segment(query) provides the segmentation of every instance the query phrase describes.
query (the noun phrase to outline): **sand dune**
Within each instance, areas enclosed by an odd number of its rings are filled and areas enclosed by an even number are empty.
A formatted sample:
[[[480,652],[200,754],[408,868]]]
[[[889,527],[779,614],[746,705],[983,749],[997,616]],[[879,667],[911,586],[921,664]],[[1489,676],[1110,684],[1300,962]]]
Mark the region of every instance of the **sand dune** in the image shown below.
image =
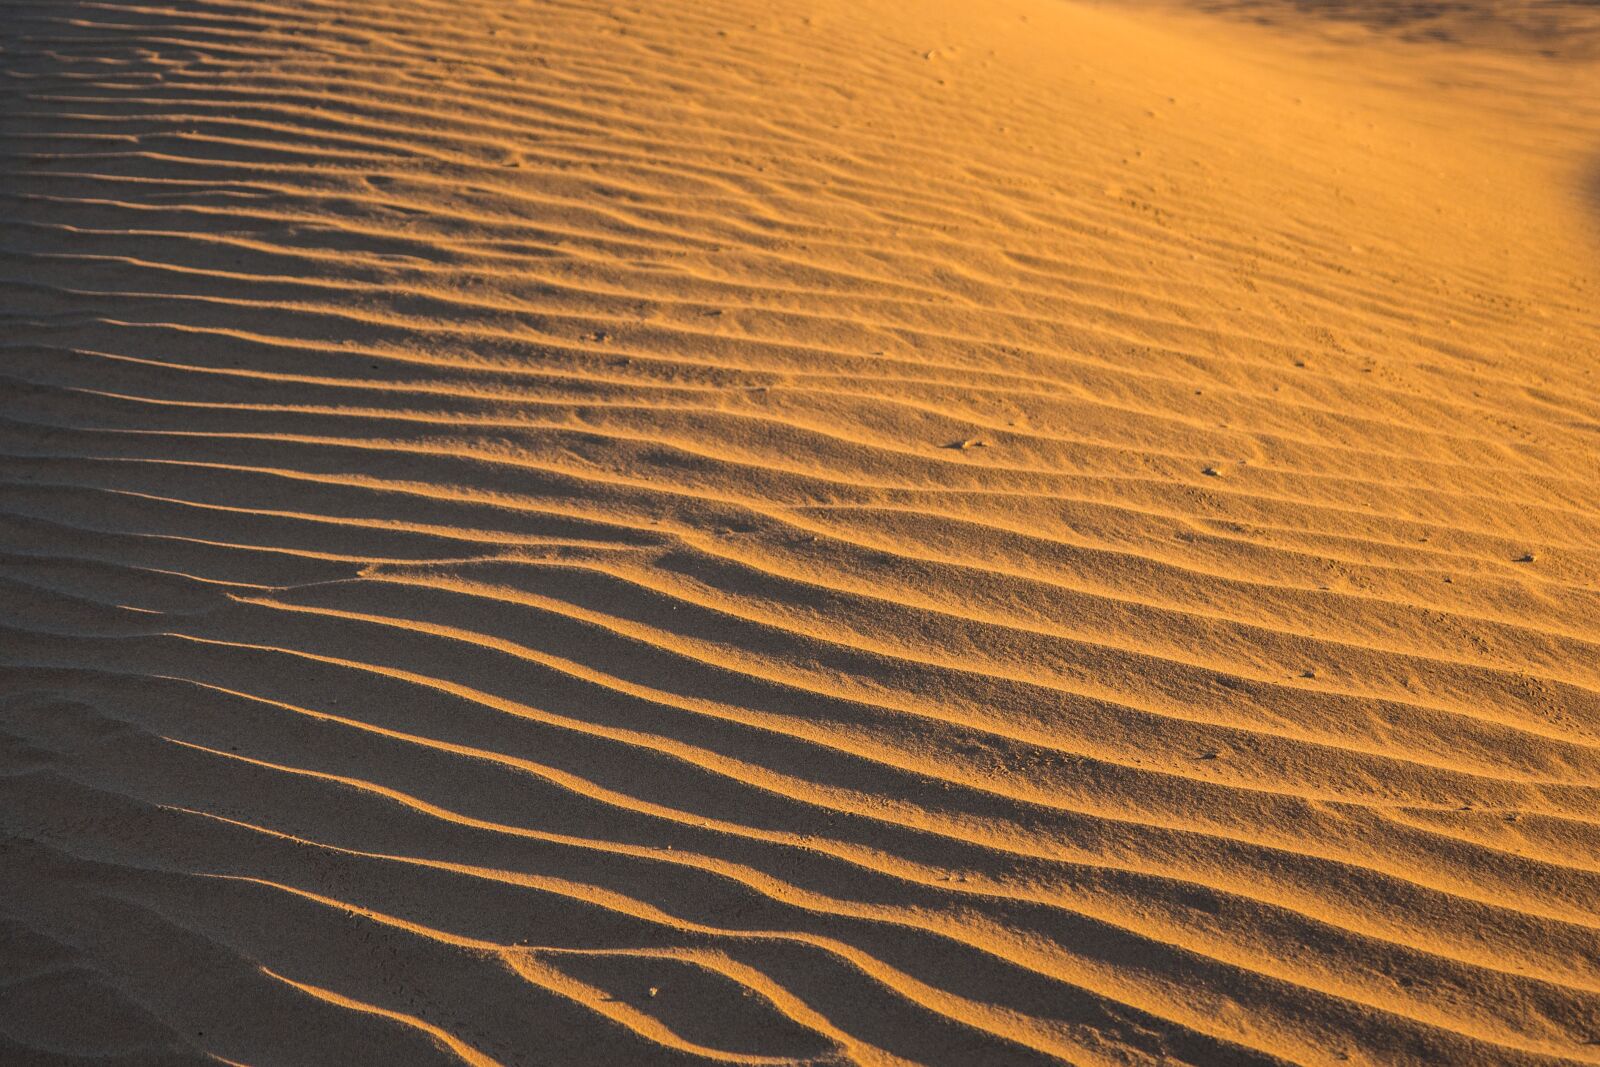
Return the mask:
[[[1082,3],[1077,0],[707,0],[629,6],[580,0],[10,0],[1,7],[0,454],[0,1061],[8,1063],[1600,1064],[1600,90],[1595,9],[1580,4]]]

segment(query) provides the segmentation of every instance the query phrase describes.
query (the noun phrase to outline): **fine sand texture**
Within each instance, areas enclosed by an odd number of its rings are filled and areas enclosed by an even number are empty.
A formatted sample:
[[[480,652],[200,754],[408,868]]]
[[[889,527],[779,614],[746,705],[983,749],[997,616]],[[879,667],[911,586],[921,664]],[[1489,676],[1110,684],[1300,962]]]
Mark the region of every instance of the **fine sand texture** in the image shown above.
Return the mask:
[[[0,1065],[442,1065],[1600,1065],[1600,7],[1575,1],[1195,0],[0,0]]]

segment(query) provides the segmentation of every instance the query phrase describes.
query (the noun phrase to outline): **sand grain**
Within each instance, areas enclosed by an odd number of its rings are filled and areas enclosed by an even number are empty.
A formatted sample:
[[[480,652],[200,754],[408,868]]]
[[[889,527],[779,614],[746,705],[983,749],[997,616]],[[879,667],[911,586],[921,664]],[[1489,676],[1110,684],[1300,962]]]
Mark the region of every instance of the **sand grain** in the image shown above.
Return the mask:
[[[1594,166],[1600,131],[1592,20],[1583,5],[1095,5],[1050,0],[590,3],[499,0],[11,0],[0,13],[0,308],[0,1059],[20,1063],[1600,1064],[1600,343]]]

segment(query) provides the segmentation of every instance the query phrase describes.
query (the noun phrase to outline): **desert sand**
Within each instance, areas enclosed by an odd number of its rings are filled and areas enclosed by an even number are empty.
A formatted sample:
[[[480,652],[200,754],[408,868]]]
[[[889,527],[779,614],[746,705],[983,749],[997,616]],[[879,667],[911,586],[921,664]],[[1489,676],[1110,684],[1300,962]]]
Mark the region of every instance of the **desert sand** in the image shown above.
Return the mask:
[[[1192,1064],[1600,1064],[1600,10],[1581,3],[1069,0],[9,0],[0,7],[0,573],[0,1064],[65,1064]]]

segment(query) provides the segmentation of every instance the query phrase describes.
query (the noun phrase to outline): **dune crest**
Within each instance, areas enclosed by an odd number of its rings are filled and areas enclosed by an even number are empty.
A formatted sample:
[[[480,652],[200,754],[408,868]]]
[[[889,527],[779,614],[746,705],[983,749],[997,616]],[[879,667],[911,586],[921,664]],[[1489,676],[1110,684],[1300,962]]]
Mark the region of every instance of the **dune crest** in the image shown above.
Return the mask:
[[[5,218],[0,612],[0,1061],[26,1063],[1600,1064],[1600,239],[1600,83],[1585,8],[1499,1],[1459,13],[1291,3],[1214,5],[717,0],[630,6],[574,0],[12,0],[0,21]]]

